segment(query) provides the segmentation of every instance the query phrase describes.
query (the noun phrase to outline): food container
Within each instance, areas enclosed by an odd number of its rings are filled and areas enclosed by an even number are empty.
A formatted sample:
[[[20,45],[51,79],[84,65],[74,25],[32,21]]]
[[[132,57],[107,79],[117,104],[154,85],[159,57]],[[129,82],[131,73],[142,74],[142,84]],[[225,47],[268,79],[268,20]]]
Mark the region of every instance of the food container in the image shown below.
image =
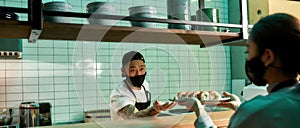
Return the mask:
[[[137,18],[156,18],[157,16],[156,17],[157,12],[155,7],[149,6],[133,6],[135,7],[130,7],[129,9],[129,13],[130,17]],[[130,22],[132,26],[141,27],[152,28],[156,28],[156,23],[150,22],[144,22],[132,21]]]
[[[202,21],[206,22],[219,23],[219,10],[215,8],[203,8],[205,9],[201,9],[196,12],[197,15],[196,16],[197,21]],[[198,26],[198,30],[214,31],[219,31],[219,27],[209,26]]]
[[[54,11],[67,12],[71,12],[72,10],[72,6],[69,4],[65,2],[59,1],[54,1],[52,2],[48,2],[44,4],[43,9],[47,11]],[[52,22],[69,23],[71,22],[71,18],[70,17],[56,16],[45,16],[44,19],[45,21]]]
[[[39,124],[40,122],[40,126],[50,126],[52,125],[51,114],[51,104],[47,102],[43,102],[45,103],[39,103],[39,108],[40,120]]]
[[[19,106],[20,122],[20,126],[21,128],[28,127],[33,127],[38,126],[40,125],[39,120],[40,122],[39,105],[38,103],[30,102],[24,102]]]
[[[191,12],[190,11],[190,0],[167,0],[167,9],[168,19],[181,20],[182,20],[182,23],[184,23],[184,21],[189,21],[190,19]],[[168,26],[168,28],[179,29],[189,30],[191,29],[191,25],[175,24],[169,23]]]
[[[0,19],[4,20],[2,19],[11,20],[18,20],[18,15],[12,12],[4,12],[0,11]]]
[[[12,12],[6,12],[0,11],[0,16],[1,22],[0,23],[5,23],[3,24],[8,23],[14,24],[15,22],[15,24],[18,23],[18,15]]]
[[[0,126],[6,125],[10,125],[13,119],[12,115],[13,111],[13,108],[11,107],[2,107],[4,108],[0,108]]]
[[[115,13],[115,8],[111,5],[105,2],[92,2],[87,5],[87,11],[89,14],[97,14],[110,15],[114,15]],[[89,24],[106,25],[110,25],[108,26],[114,25],[116,21],[115,20],[101,19],[97,18],[93,18],[93,15],[88,19]]]

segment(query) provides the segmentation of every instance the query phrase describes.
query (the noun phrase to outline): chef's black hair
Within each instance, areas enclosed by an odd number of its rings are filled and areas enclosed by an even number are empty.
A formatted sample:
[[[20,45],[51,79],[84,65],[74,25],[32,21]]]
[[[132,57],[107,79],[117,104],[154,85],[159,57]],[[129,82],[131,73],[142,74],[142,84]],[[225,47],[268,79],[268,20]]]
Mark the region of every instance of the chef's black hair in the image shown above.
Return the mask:
[[[293,77],[300,73],[300,52],[299,54],[300,48],[300,23],[298,19],[288,14],[281,13],[277,13],[265,17],[259,20],[253,27],[250,33],[250,39],[254,41],[258,47],[259,54],[261,55],[264,51],[267,48],[271,49],[274,53],[280,60],[282,65],[282,72],[285,74]]]

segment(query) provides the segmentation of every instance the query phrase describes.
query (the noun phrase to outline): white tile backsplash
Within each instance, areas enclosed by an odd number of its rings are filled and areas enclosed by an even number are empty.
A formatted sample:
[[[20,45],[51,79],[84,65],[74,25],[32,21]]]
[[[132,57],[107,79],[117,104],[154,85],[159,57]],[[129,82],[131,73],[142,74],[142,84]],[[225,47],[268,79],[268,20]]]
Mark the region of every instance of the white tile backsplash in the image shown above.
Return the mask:
[[[53,65],[55,64],[51,63],[40,62],[39,64],[38,62],[38,67],[36,67],[36,70],[40,69],[44,69],[53,70]]]
[[[6,99],[7,101],[11,101],[22,100],[22,93],[15,94],[13,93],[6,93]],[[35,97],[37,97],[36,95]]]
[[[46,48],[49,47],[47,48],[52,48],[54,44],[52,43],[55,41],[42,40],[38,40],[37,45],[38,43],[38,47],[42,47]]]
[[[46,84],[49,85],[54,84],[54,78],[52,77],[39,77],[38,80],[38,84],[42,85]]]
[[[57,63],[68,63],[69,61],[69,56],[65,56],[68,54],[64,54],[62,55],[54,56],[54,62]]]
[[[69,70],[63,70],[55,69],[57,70],[53,70],[55,71],[53,72],[56,77],[65,77],[69,76]],[[64,80],[65,81],[67,78]]]
[[[38,56],[34,55],[24,54],[24,51],[22,57],[22,62],[24,63],[37,62],[38,58]]]
[[[40,92],[39,95],[39,99],[45,100],[48,99],[46,100],[53,99],[55,100],[54,96],[54,92]]]
[[[85,104],[83,105],[84,111],[92,110],[98,107],[97,106],[96,104]]]
[[[6,94],[1,94],[0,92],[0,102],[7,101],[6,96]]]
[[[11,86],[6,86],[6,93],[22,93],[23,89],[22,91],[23,87],[21,86],[17,86],[9,85]]]
[[[21,70],[22,68],[22,64],[19,63],[21,62],[14,62],[12,63],[5,63],[6,65],[6,70]]]
[[[53,63],[54,61],[53,57],[54,58],[52,55],[42,55],[44,56],[39,56],[38,61],[46,63]]]
[[[58,106],[69,106],[70,102],[69,104],[69,99],[65,98],[66,99],[56,99],[55,101],[55,105]]]
[[[28,39],[23,39],[23,58],[20,60],[0,60],[0,106],[13,106],[17,107],[23,101],[50,102],[52,106],[53,123],[73,121],[82,121],[84,116],[83,110],[105,109],[109,108],[109,96],[113,87],[122,81],[120,70],[122,57],[124,53],[130,50],[134,50],[141,51],[146,60],[148,74],[146,79],[149,79],[151,84],[157,84],[150,87],[154,96],[160,100],[164,101],[175,96],[178,91],[218,88],[218,84],[226,83],[225,90],[230,89],[230,83],[224,82],[230,80],[229,48],[223,47],[208,48],[200,49],[198,45],[188,45],[184,44],[176,45],[131,43],[97,42],[70,41],[60,40],[39,40],[35,43],[28,43]],[[150,4],[165,12],[166,2],[158,0],[150,1],[139,1],[113,1],[117,8],[117,14],[128,14],[127,6],[139,5]],[[76,5],[75,10],[85,12],[85,6],[89,1],[68,0],[72,5]],[[0,2],[0,5],[7,5],[27,7],[27,0],[12,1]],[[86,22],[86,19],[74,19],[73,22]],[[223,7],[228,3],[224,2],[218,6]],[[120,24],[130,26],[127,21]],[[210,70],[216,67],[217,71]],[[177,39],[177,35],[171,36]]]
[[[24,74],[21,76],[26,77],[35,77],[39,76],[39,71],[33,70],[24,70],[20,73]]]
[[[22,70],[8,70],[4,71],[0,71],[0,73],[3,75],[0,75],[0,77],[12,78],[21,77],[22,77]]]
[[[30,55],[37,55],[38,53],[38,49],[29,47],[28,48],[24,48],[23,51],[24,52],[25,52]]]
[[[54,85],[55,90],[53,91],[58,92],[68,92],[69,89],[67,84],[58,84]]]
[[[53,43],[53,46],[56,48],[67,48],[68,45],[68,41],[56,41],[56,43]]]
[[[37,75],[33,75],[34,78],[34,76],[45,77],[54,77],[55,76],[54,71],[55,70],[51,70],[47,69],[48,70],[42,69],[44,70],[38,70],[37,72],[38,74]]]
[[[68,48],[68,54],[66,55],[72,55],[72,59],[73,57],[74,51],[75,51],[74,47],[70,47],[72,48]]]
[[[38,62],[34,62],[26,63],[23,62],[22,65],[23,70],[28,70],[37,69],[38,65]]]
[[[66,84],[67,86],[68,80],[67,82],[68,77],[54,77],[54,84]]]
[[[54,92],[54,97],[57,99],[64,98],[68,98],[68,92]]]
[[[38,77],[29,77],[31,78],[26,77],[24,78],[23,76],[22,82],[23,80],[23,85],[28,85],[26,84],[32,85],[30,84],[34,85],[37,85],[38,83]]]
[[[81,102],[77,97],[73,98],[69,97],[71,98],[69,99],[71,108],[72,108],[72,106],[80,106],[80,108],[82,104],[81,103]],[[78,107],[76,107],[76,108],[77,108]]]
[[[54,51],[54,55],[56,56],[63,55],[67,55],[68,51],[68,49],[64,48],[55,48]]]
[[[81,112],[83,110],[83,106],[79,105],[72,105],[70,108],[70,112],[74,113],[75,112]]]
[[[50,84],[48,85],[39,85],[38,89],[40,93],[41,92],[54,92],[54,85]]]
[[[6,86],[4,85],[0,85],[0,94],[2,94],[6,93]]]
[[[9,85],[7,86],[12,85],[22,85],[23,83],[23,78],[21,77],[17,78],[17,77],[13,78],[9,78],[3,79],[0,80],[1,82],[2,80],[1,85]]]
[[[38,92],[39,92],[39,86],[37,85],[25,85],[27,86],[23,86],[23,88],[22,88],[24,93]]]
[[[54,51],[54,49],[52,48],[45,48],[41,47],[39,48],[38,49],[38,54],[41,55],[53,55]]]
[[[83,101],[83,104],[86,105],[96,105],[93,103],[97,102],[97,100],[96,95],[94,96],[85,98]]]
[[[94,90],[88,90],[84,91],[84,92],[83,96],[86,97],[90,98],[98,96],[97,95],[97,90],[92,91]]]
[[[61,63],[55,63],[54,66],[54,70],[64,70],[62,69],[66,70],[68,70],[64,72],[69,72],[68,68],[69,69],[72,69],[73,64],[71,63],[66,63],[68,62],[64,63],[63,62]],[[67,57],[66,59],[68,59]]]
[[[0,70],[5,70],[6,67],[5,62],[0,62]]]

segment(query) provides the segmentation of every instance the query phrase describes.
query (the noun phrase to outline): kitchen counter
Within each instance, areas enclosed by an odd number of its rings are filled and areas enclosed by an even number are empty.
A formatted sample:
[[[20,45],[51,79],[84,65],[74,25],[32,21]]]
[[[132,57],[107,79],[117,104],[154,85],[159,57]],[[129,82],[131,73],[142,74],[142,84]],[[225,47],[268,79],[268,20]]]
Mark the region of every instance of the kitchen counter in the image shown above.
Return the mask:
[[[96,128],[170,128],[168,127],[175,128],[187,128],[185,127],[193,128],[196,117],[194,113],[190,113],[188,114],[184,114],[172,116],[165,116],[157,117],[149,119],[150,118],[138,119],[128,120],[118,121],[110,122],[112,121],[103,122],[99,122],[83,123],[79,124],[61,125],[42,127],[45,128]],[[230,110],[226,111],[212,112],[209,112],[209,114],[213,120],[213,121],[217,127],[222,128],[223,128],[227,127],[230,118],[234,111]]]

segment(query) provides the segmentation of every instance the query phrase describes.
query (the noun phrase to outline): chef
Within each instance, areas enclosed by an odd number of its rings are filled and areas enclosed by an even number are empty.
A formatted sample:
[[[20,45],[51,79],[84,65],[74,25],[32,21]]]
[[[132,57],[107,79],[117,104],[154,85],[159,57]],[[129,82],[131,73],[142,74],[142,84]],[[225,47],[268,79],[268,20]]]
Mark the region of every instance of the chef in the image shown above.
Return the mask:
[[[152,117],[158,115],[162,111],[169,109],[177,104],[174,102],[168,102],[164,103],[160,101],[155,101],[150,108],[151,102],[151,94],[149,91],[149,87],[148,83],[145,79],[146,73],[146,67],[145,60],[141,53],[134,51],[130,51],[123,55],[122,64],[122,69],[121,67],[122,76],[126,78],[122,82],[115,87],[111,93],[110,100],[110,111],[112,120],[120,120],[136,118],[141,117]]]

